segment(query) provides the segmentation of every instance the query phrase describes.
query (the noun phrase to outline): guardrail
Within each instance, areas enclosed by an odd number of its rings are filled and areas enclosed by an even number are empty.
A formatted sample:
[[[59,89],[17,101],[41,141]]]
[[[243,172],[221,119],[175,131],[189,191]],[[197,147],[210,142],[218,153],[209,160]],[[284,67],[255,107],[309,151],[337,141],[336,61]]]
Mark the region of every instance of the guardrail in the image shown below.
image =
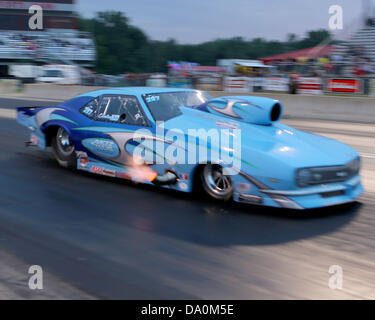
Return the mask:
[[[365,77],[361,78],[351,77],[300,77],[296,79],[292,79],[280,76],[276,77],[225,77],[221,78],[207,76],[194,82],[188,79],[184,79],[184,86],[177,82],[169,81],[169,86],[174,87],[194,87],[198,89],[205,90],[236,92],[289,92],[298,94],[321,95],[325,93],[342,94],[365,95],[375,96],[375,78]]]

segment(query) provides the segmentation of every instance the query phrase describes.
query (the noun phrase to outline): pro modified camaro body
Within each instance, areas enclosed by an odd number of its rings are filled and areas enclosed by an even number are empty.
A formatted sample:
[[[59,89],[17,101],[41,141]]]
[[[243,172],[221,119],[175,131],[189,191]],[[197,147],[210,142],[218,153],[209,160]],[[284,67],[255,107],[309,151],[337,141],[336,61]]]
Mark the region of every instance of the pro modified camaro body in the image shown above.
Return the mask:
[[[363,190],[359,174],[360,166],[359,154],[350,147],[328,138],[294,129],[279,122],[282,114],[281,102],[272,99],[252,96],[236,96],[212,98],[202,91],[170,88],[127,87],[107,89],[89,92],[57,105],[49,107],[18,108],[18,122],[31,130],[31,138],[27,145],[35,145],[43,149],[52,146],[56,159],[62,166],[188,192],[197,186],[213,198],[282,208],[303,209],[329,206],[353,201],[361,195]]]

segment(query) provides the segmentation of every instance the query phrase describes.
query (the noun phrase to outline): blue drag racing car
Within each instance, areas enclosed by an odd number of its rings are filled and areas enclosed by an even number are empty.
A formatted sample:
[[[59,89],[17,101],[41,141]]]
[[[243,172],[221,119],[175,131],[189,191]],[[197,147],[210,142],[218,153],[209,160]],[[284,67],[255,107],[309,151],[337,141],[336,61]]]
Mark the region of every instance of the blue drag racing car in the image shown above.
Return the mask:
[[[31,130],[31,138],[26,144],[43,148],[52,147],[55,158],[61,166],[107,176],[188,192],[198,188],[214,199],[225,201],[232,199],[238,202],[275,207],[298,209],[314,208],[334,205],[355,201],[363,192],[360,175],[360,158],[358,153],[350,147],[328,138],[294,129],[279,122],[283,108],[280,102],[269,98],[250,96],[230,96],[213,98],[203,91],[184,89],[166,88],[128,87],[106,89],[89,92],[54,106],[18,108],[18,122]]]

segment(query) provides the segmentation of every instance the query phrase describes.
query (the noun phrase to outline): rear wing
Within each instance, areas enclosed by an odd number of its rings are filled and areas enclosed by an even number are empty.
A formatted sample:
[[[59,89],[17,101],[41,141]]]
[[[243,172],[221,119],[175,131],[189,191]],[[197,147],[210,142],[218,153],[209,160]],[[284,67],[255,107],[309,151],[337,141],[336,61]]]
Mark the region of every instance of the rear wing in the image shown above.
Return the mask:
[[[30,136],[30,140],[25,142],[25,146],[37,146],[43,149],[47,148],[46,147],[46,142],[44,134],[41,132],[36,119],[36,115],[38,112],[47,107],[18,107],[17,110],[17,122],[21,125],[27,127],[31,131]]]
[[[36,113],[43,109],[48,107],[34,106],[36,107],[21,107],[17,108],[17,122],[22,125],[28,127],[32,126],[37,123],[35,123],[35,117]]]
[[[37,107],[19,107],[17,108],[17,112],[23,112],[30,115],[34,115],[35,114],[35,110],[38,109],[40,109],[44,107],[39,107],[35,106]]]

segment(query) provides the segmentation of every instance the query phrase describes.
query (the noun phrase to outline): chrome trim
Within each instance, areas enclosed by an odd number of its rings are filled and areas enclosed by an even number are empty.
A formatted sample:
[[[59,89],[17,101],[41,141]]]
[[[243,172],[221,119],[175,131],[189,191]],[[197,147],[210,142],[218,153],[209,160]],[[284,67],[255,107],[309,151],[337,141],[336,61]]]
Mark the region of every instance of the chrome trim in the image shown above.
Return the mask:
[[[263,204],[263,198],[261,196],[245,194],[239,194],[238,200],[239,199],[240,203],[241,202],[252,204],[257,204],[259,205]]]
[[[343,191],[348,189],[348,187],[355,187],[360,183],[361,177],[357,176],[345,182],[340,183],[340,185],[334,186],[318,186],[312,187],[308,189],[298,190],[276,190],[260,189],[259,191],[266,194],[272,195],[295,196],[302,196],[314,194],[319,194],[328,192],[339,191]]]
[[[303,207],[294,201],[290,199],[285,196],[277,194],[271,194],[270,192],[269,197],[274,201],[283,208],[296,209],[304,209]],[[242,171],[238,171],[238,173],[246,179],[253,184],[261,191],[262,190],[267,191],[271,191],[273,190],[263,183],[259,181],[253,177]]]

